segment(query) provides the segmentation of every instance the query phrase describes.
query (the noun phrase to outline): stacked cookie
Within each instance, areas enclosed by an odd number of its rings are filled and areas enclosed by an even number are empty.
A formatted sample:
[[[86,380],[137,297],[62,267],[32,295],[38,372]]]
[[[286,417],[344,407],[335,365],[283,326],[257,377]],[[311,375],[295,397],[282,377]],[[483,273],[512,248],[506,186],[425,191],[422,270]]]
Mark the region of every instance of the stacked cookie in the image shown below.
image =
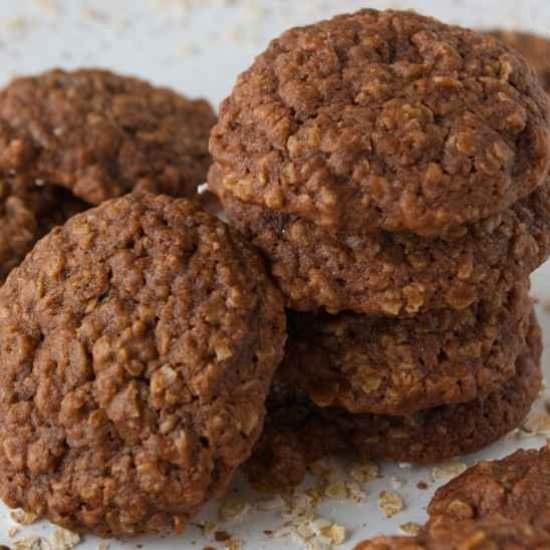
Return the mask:
[[[308,462],[333,451],[358,450],[374,458],[429,463],[481,448],[520,424],[540,388],[540,334],[528,294],[528,277],[550,254],[549,104],[544,91],[523,58],[496,39],[407,12],[364,10],[282,34],[240,77],[231,96],[222,105],[220,119],[211,136],[212,165],[208,185],[220,198],[229,219],[262,250],[288,305],[289,343],[271,398],[271,418],[249,469],[258,481],[299,482]]]

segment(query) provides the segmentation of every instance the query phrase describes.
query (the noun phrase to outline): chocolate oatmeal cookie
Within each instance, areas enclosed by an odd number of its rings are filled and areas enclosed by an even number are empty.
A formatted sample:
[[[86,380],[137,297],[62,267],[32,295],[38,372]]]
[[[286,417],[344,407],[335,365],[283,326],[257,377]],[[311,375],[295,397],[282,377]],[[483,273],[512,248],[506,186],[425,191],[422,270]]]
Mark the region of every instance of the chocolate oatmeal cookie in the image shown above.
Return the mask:
[[[265,274],[260,257],[233,230],[186,199],[132,193],[76,216],[44,238],[9,276],[0,293],[0,495],[7,504],[45,517],[69,529],[108,535],[127,535],[181,527],[208,499],[224,490],[235,469],[248,457],[262,429],[265,400],[274,371],[282,356],[285,337],[285,323],[282,299]]]
[[[550,154],[549,127],[550,105],[540,83],[521,55],[492,37],[409,12],[364,10],[305,27],[291,29],[273,42],[239,78],[231,96],[222,104],[220,118],[211,135],[210,150],[222,177],[213,179],[212,186],[220,196],[230,195],[242,201],[308,219],[321,226],[357,234],[381,228],[391,231],[410,230],[420,234],[440,234],[443,229],[483,219],[507,208],[541,184],[548,168]]]
[[[208,135],[216,119],[212,109],[205,100],[191,101],[166,88],[158,88],[138,79],[121,76],[102,70],[91,69],[70,72],[55,70],[37,76],[16,79],[0,93],[0,173],[15,173],[26,178],[42,180],[64,186],[85,201],[96,204],[136,189],[169,194],[175,196],[189,196],[195,194],[197,185],[204,182],[210,162],[208,151]]]
[[[86,209],[88,205],[73,196],[64,189],[48,185],[38,185],[34,182],[24,181],[20,178],[9,176],[0,179],[0,285],[4,281],[10,271],[20,263],[38,240],[50,231],[54,226],[64,224],[71,216]]]
[[[376,414],[409,415],[424,409],[476,400],[495,391],[515,374],[516,359],[524,350],[532,309],[528,281],[524,280],[507,293],[494,293],[492,297],[461,311],[442,310],[407,319],[376,318],[350,313],[336,315],[289,312],[289,336],[285,358],[278,374],[279,379],[289,386],[304,391],[316,405],[323,407],[335,406],[344,408],[353,413],[368,412]]]
[[[497,289],[506,289],[527,276],[544,262],[550,254],[550,177],[533,193],[510,208],[485,220],[459,228],[445,237],[423,238],[408,232],[379,232],[375,234],[359,236],[343,233],[332,233],[304,219],[244,203],[225,195],[224,200],[225,215],[263,252],[270,265],[271,272],[286,297],[287,307],[307,312],[323,307],[334,313],[345,309],[367,314],[406,317],[440,308],[463,309]]]
[[[540,450],[520,450],[501,460],[481,462],[439,489],[432,500],[429,509],[432,523],[440,518],[445,518],[455,522],[461,520],[485,520],[497,517],[510,521],[517,521],[550,531],[550,443]]]
[[[315,406],[307,395],[279,382],[273,386],[268,403],[268,415],[265,430],[246,469],[251,482],[260,487],[277,488],[299,484],[303,479],[308,465],[327,455],[345,453],[359,454],[370,459],[424,464],[440,462],[455,456],[477,451],[495,441],[519,425],[527,414],[541,387],[540,359],[542,348],[540,329],[534,317],[524,354],[518,358],[515,377],[488,397],[464,404],[444,406],[424,411],[408,417],[354,414],[338,408],[320,408]]]
[[[539,36],[524,32],[508,30],[493,30],[490,34],[521,53],[532,67],[534,68],[545,90],[550,93],[550,38]]]
[[[378,537],[372,540],[363,542],[357,545],[354,550],[550,550],[550,533],[542,529],[536,529],[529,525],[517,522],[491,521],[478,522],[465,520],[458,522],[445,522],[423,531],[416,537]]]

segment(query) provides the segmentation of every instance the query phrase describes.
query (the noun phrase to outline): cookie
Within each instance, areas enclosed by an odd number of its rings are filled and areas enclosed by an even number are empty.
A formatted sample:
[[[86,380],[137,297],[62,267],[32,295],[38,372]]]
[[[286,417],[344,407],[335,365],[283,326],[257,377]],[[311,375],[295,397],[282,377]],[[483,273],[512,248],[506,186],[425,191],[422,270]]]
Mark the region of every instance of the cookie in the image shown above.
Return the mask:
[[[477,221],[504,210],[541,184],[548,169],[550,152],[549,131],[550,104],[534,72],[527,65],[523,57],[494,38],[407,11],[366,10],[284,32],[239,78],[231,96],[221,105],[220,118],[211,135],[210,150],[222,177],[208,181],[217,193],[284,213],[298,215],[332,231],[337,229],[355,234],[382,229],[391,231],[410,230],[423,235],[439,235],[446,228]]]
[[[12,176],[0,179],[0,283],[2,283],[13,268],[21,262],[37,241],[50,231],[54,226],[64,224],[71,216],[88,208],[87,204],[72,196],[70,192],[58,187],[47,185],[37,185]]]
[[[426,531],[421,532],[417,537],[378,537],[372,540],[359,543],[353,550],[502,550],[550,550],[550,533],[541,529],[535,529],[529,525],[516,522],[490,521],[479,522],[471,521],[460,521],[443,523]]]
[[[0,173],[15,173],[28,179],[36,179],[64,186],[85,201],[95,204],[134,190],[150,191],[178,196],[189,196],[195,194],[197,186],[204,182],[210,162],[208,151],[208,134],[215,121],[213,110],[205,100],[191,101],[168,89],[155,87],[138,79],[121,76],[102,70],[91,69],[70,72],[55,70],[37,76],[15,79],[0,94]]]
[[[284,384],[274,383],[268,403],[268,415],[265,430],[246,469],[252,483],[260,487],[277,488],[299,484],[303,479],[308,465],[325,456],[333,454],[359,454],[369,459],[424,464],[441,462],[452,457],[477,451],[495,441],[520,425],[540,391],[541,379],[540,359],[542,348],[540,328],[533,317],[526,350],[518,359],[516,367],[517,374],[501,388],[486,398],[463,404],[438,407],[407,417],[360,414],[352,414],[342,409],[316,407],[307,396]]]
[[[520,450],[502,460],[484,461],[471,468],[439,489],[432,500],[428,509],[432,522],[444,518],[454,522],[462,520],[485,520],[497,517],[509,521],[520,522],[550,531],[550,442],[541,450]]]
[[[0,495],[7,505],[43,516],[71,530],[121,536],[181,527],[207,500],[223,491],[238,466],[247,459],[262,429],[266,398],[275,368],[281,359],[286,336],[283,300],[266,275],[260,258],[234,230],[185,199],[132,193],[72,218],[66,225],[55,229],[39,242],[19,267],[11,272],[0,293]]]
[[[405,317],[441,308],[464,309],[495,290],[509,288],[519,280],[524,279],[547,259],[550,253],[550,177],[545,184],[511,208],[480,222],[463,227],[443,238],[421,238],[409,232],[381,232],[360,237],[343,233],[332,233],[306,220],[238,201],[226,195],[223,199],[225,214],[263,253],[269,263],[271,272],[284,294],[289,308],[306,312],[324,308],[333,313],[346,310],[367,314]]]
[[[515,49],[520,52],[535,70],[545,90],[550,94],[550,39],[548,38],[524,32],[508,30],[494,30],[489,33],[510,47]]]
[[[314,403],[321,407],[341,407],[353,413],[367,412],[377,414],[410,415],[424,409],[479,399],[493,392],[514,376],[517,358],[524,350],[532,309],[528,281],[524,280],[507,293],[496,293],[490,298],[461,311],[440,310],[410,319],[375,318],[351,313],[343,313],[336,315],[289,312],[288,342],[284,362],[277,373],[280,381],[307,394]]]

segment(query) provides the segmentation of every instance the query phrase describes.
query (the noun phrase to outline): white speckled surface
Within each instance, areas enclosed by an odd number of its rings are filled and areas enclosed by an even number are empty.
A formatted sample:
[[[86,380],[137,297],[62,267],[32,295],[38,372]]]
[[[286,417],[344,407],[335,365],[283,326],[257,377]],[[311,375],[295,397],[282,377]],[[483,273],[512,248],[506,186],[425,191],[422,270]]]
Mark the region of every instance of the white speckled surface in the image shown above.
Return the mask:
[[[207,96],[215,105],[228,94],[236,76],[266,44],[269,39],[288,27],[368,5],[376,8],[391,7],[411,8],[469,26],[521,28],[550,34],[550,2],[546,0],[421,0],[404,2],[342,0],[5,0],[0,0],[0,82],[4,83],[15,75],[36,72],[52,67],[103,66],[149,79],[157,83],[174,87],[191,96]],[[338,547],[346,550],[365,537],[381,533],[398,533],[400,525],[410,521],[422,522],[425,517],[425,508],[436,485],[431,481],[431,468],[404,468],[397,465],[382,465],[382,477],[366,485],[366,501],[359,504],[349,501],[326,500],[318,511],[321,516],[345,526],[349,535],[347,542]],[[292,538],[283,539],[267,536],[263,530],[275,530],[284,523],[279,512],[256,512],[247,513],[240,522],[220,524],[220,528],[242,540],[242,548],[274,550],[306,547]],[[148,548],[169,550],[182,549],[225,548],[223,544],[202,536],[199,528],[191,526],[185,536],[166,539],[149,539],[127,542],[108,541],[110,549]],[[541,446],[545,438],[525,435],[506,439],[477,455],[458,460],[471,464],[482,458],[500,457],[519,447]],[[8,530],[15,525],[4,509],[0,507],[0,543],[15,547],[15,541],[34,534],[47,537],[53,530],[45,523],[28,528],[21,528],[15,538],[8,537]],[[404,499],[406,508],[391,519],[386,519],[378,508],[378,492],[397,488]],[[550,299],[550,264],[533,275],[533,294],[542,301]],[[546,343],[550,347],[550,314],[539,305],[539,316],[544,326]],[[218,522],[216,502],[199,520]],[[78,549],[97,550],[100,541],[89,537]],[[420,479],[429,482],[429,490],[419,491],[415,486]],[[545,353],[546,372],[550,378],[550,353]],[[234,491],[245,491],[243,483],[235,482]]]

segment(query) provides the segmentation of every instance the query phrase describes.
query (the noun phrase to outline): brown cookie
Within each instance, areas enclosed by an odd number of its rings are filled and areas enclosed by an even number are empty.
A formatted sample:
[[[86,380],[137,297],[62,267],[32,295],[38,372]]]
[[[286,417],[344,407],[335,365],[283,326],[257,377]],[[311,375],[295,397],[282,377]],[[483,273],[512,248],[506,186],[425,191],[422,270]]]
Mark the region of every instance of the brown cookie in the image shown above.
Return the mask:
[[[501,460],[481,462],[439,489],[432,500],[428,509],[432,523],[440,518],[445,518],[451,521],[468,520],[485,520],[497,517],[505,520],[525,523],[538,528],[543,528],[550,532],[550,443],[540,450],[520,450]]]
[[[264,404],[275,368],[281,359],[286,335],[282,299],[264,272],[261,260],[236,232],[186,199],[132,193],[76,216],[41,240],[18,268],[12,271],[0,292],[0,493],[7,505],[35,513],[73,530],[98,532],[103,535],[130,535],[173,527],[179,529],[209,498],[222,492],[237,467],[247,459],[263,427]]]
[[[37,241],[57,225],[61,225],[73,215],[86,209],[89,205],[72,196],[70,192],[59,187],[48,185],[38,185],[12,176],[0,179],[0,284],[4,281],[11,270],[21,262]]]
[[[0,93],[0,173],[15,173],[26,178],[43,180],[66,187],[83,200],[95,204],[134,190],[150,191],[179,196],[195,195],[197,185],[204,182],[210,162],[208,151],[208,134],[216,119],[212,109],[205,100],[191,101],[166,88],[158,88],[138,79],[121,76],[102,70],[91,69],[70,72],[55,70],[37,76],[17,79]]]
[[[278,383],[273,386],[268,404],[268,415],[264,432],[246,469],[250,479],[257,486],[270,488],[297,485],[302,481],[308,465],[325,456],[338,453],[357,453],[371,459],[424,464],[440,462],[455,456],[478,451],[517,427],[523,420],[540,390],[541,380],[540,358],[542,349],[540,328],[534,317],[525,352],[517,361],[517,375],[500,389],[483,399],[463,404],[437,407],[408,417],[380,416],[369,414],[352,414],[342,409],[316,407],[305,394],[296,392],[294,388]]]
[[[506,289],[527,276],[544,262],[550,253],[550,177],[546,183],[529,196],[508,209],[483,221],[460,228],[443,238],[421,238],[409,232],[380,232],[359,237],[343,233],[332,233],[302,219],[238,201],[226,195],[223,200],[226,215],[263,253],[269,262],[272,274],[285,295],[288,308],[304,311],[325,308],[331,312],[350,310],[371,315],[409,316],[439,308],[464,309],[498,288]]]
[[[531,526],[519,522],[487,521],[479,522],[466,520],[458,522],[444,522],[427,530],[422,531],[417,537],[378,537],[372,540],[359,543],[354,550],[550,550],[550,533],[542,529],[536,529]]]
[[[519,51],[536,71],[545,90],[550,93],[550,38],[539,36],[524,32],[508,30],[495,30],[490,32],[491,35],[496,37],[510,47]]]
[[[210,183],[220,196],[228,194],[240,200],[308,219],[321,226],[357,234],[381,228],[392,231],[411,230],[420,234],[440,235],[442,229],[474,222],[506,209],[541,184],[548,169],[550,153],[549,129],[550,105],[540,83],[521,55],[490,36],[453,26],[407,11],[379,11],[368,9],[305,27],[289,30],[273,42],[239,78],[231,96],[221,106],[220,120],[211,135],[210,149],[221,176]]]
[[[367,412],[376,414],[409,415],[424,409],[479,399],[493,392],[514,376],[517,358],[524,350],[532,309],[528,281],[524,280],[507,293],[494,293],[492,297],[461,311],[440,310],[410,319],[375,318],[351,313],[335,315],[288,312],[289,337],[284,361],[278,372],[279,380],[291,387],[304,392],[319,407],[338,406],[354,413]]]

